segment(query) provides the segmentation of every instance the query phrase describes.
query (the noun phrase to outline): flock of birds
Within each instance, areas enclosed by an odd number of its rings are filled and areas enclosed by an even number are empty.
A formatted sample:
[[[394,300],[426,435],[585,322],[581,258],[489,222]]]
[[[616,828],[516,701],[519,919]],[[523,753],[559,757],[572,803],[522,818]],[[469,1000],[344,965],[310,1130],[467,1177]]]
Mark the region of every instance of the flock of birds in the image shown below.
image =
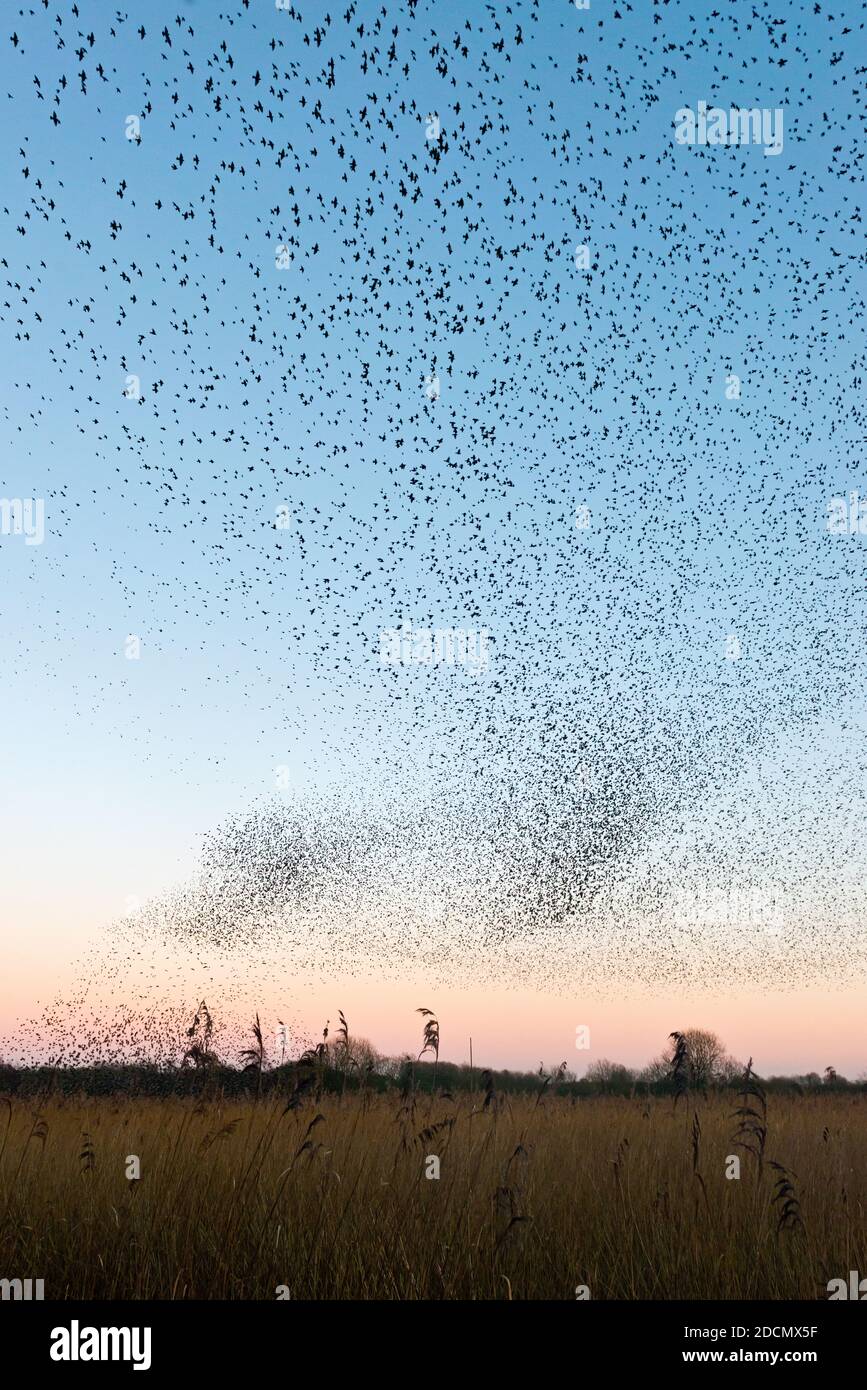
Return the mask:
[[[44,488],[52,532],[37,562],[65,581],[97,547],[128,610],[150,612],[150,652],[186,652],[227,714],[222,740],[231,743],[233,710],[270,751],[275,728],[319,786],[272,788],[205,835],[200,873],[110,930],[82,967],[82,990],[57,1002],[22,1035],[31,1050],[48,1036],[67,1062],[182,1049],[184,1012],[167,1003],[176,969],[186,998],[243,1019],[277,969],[299,1003],[310,974],[348,981],[362,967],[550,987],[676,990],[697,977],[781,988],[861,970],[867,937],[839,912],[839,880],[858,859],[863,772],[857,750],[836,765],[809,756],[855,718],[864,671],[863,542],[827,534],[826,504],[861,483],[864,435],[864,24],[856,4],[704,6],[527,0],[463,6],[425,0],[329,5],[251,0],[124,13],[92,0],[44,0],[9,12],[2,74],[12,140],[3,202],[2,321],[9,357],[3,413],[11,444]],[[93,707],[148,758],[186,779],[220,777],[219,748],[207,766],[144,709],[130,719],[124,672],[83,693],[59,669],[71,737]],[[785,149],[681,147],[672,138],[674,111],[697,97],[786,109]],[[379,633],[406,620],[416,628],[486,631],[486,668],[379,660]],[[788,906],[782,925],[675,911],[686,880],[746,891],[770,875]],[[48,632],[61,618],[36,599],[30,619]],[[111,1015],[94,1006],[98,983],[122,1001]],[[91,511],[122,523],[86,528]],[[59,681],[33,661],[33,683]],[[124,524],[145,543],[125,551]]]

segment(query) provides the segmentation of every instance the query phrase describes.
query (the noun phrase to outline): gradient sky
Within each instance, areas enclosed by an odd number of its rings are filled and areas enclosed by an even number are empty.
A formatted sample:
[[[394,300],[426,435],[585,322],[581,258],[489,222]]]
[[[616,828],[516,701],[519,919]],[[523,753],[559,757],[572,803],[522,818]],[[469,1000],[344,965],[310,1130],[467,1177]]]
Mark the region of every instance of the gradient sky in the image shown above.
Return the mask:
[[[596,1055],[644,1061],[673,1028],[705,1023],[761,1070],[867,1069],[857,1024],[863,1009],[864,583],[866,537],[827,534],[828,500],[867,484],[864,451],[861,10],[698,6],[459,5],[450,0],[333,16],[318,42],[303,41],[323,19],[268,5],[160,4],[125,20],[82,0],[16,18],[0,53],[10,156],[4,202],[1,496],[45,498],[45,544],[1,536],[5,755],[0,830],[4,852],[2,1034],[94,975],[87,1006],[107,1014],[130,988],[138,1008],[224,996],[227,1014],[260,1007],[313,1033],[340,1008],[386,1051],[411,1047],[415,1005],[438,1008],[446,1055],[463,1058],[470,1031],[479,1056],[502,1066],[575,1059],[574,1027],[591,1023]],[[346,828],[357,850],[351,891],[336,879],[282,931],[267,922],[240,958],[204,929],[203,847],[255,808]],[[485,673],[380,667],[378,632],[407,618],[418,625],[488,629],[493,657]],[[676,146],[674,112],[699,102],[785,108],[784,153]],[[537,904],[533,882],[549,877],[563,895],[563,837],[593,862],[578,905]],[[440,113],[444,153],[433,162],[422,116]],[[576,244],[591,246],[595,270],[575,272]],[[123,398],[128,372],[141,375],[142,404]],[[518,810],[538,838],[508,838]],[[273,249],[288,239],[293,263],[278,272]],[[129,113],[142,118],[141,144],[124,138]],[[424,377],[441,374],[441,399],[425,400]],[[742,378],[742,400],[725,399],[727,374]],[[127,634],[141,636],[141,660],[125,659]],[[575,508],[587,504],[593,525],[576,533]],[[737,663],[723,656],[730,633],[743,644]],[[480,886],[497,856],[500,890]],[[586,831],[601,805],[606,829]]]

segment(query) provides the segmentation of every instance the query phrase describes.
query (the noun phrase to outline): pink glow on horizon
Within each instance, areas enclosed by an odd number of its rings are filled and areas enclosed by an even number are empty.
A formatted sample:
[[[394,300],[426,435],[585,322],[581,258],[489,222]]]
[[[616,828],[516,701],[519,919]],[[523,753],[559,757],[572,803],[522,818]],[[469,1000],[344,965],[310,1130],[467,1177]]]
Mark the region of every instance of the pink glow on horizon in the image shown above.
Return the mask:
[[[366,1037],[384,1054],[420,1053],[423,1018],[414,1011],[421,1006],[433,1009],[440,1021],[442,1060],[468,1062],[471,1036],[475,1065],[533,1071],[562,1062],[580,1075],[602,1057],[639,1068],[661,1052],[671,1030],[702,1026],[716,1032],[739,1063],[751,1056],[759,1075],[823,1072],[828,1064],[852,1080],[867,1072],[867,1043],[862,1044],[867,987],[770,995],[767,990],[733,997],[696,991],[651,999],[638,995],[610,1000],[489,986],[460,988],[424,979],[420,973],[401,981],[377,979],[370,974],[299,984],[291,971],[267,971],[239,986],[237,971],[196,971],[190,960],[183,984],[167,972],[171,990],[151,978],[136,991],[126,979],[121,994],[97,975],[89,987],[85,1007],[88,1014],[109,1016],[119,1002],[141,1009],[166,1002],[192,1015],[199,998],[205,997],[216,1019],[245,1031],[256,1009],[272,1047],[278,1018],[293,1024],[296,1033],[318,1041],[327,1019],[334,1036],[342,1007],[354,1035]],[[0,986],[0,1037],[5,1055],[13,1055],[23,1020],[37,1018],[53,998],[79,995],[84,981],[72,963],[43,958],[36,967],[31,946],[7,953],[8,970]],[[576,1028],[590,1028],[590,1050],[576,1049]],[[274,983],[285,977],[285,988]]]

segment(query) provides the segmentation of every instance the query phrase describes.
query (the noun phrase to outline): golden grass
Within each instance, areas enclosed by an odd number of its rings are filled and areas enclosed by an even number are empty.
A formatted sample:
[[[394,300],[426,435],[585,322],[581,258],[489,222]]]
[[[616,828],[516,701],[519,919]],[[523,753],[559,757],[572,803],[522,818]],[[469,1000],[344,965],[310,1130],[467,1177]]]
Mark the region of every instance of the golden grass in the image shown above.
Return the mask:
[[[573,1299],[580,1284],[596,1299],[825,1298],[828,1279],[867,1268],[864,1209],[867,1198],[867,1102],[859,1097],[769,1098],[766,1156],[790,1169],[804,1227],[780,1231],[772,1199],[778,1172],[732,1147],[737,1099],[729,1094],[672,1106],[671,1100],[508,1098],[494,1114],[480,1096],[403,1102],[394,1094],[329,1096],[287,1115],[283,1104],[99,1099],[47,1100],[37,1112],[23,1100],[0,1107],[0,1277],[45,1278],[47,1298],[273,1299],[278,1285],[288,1285],[293,1299]],[[741,1153],[741,1179],[725,1178],[727,1155]],[[125,1177],[127,1155],[141,1158],[141,1181]],[[440,1180],[425,1178],[427,1154],[441,1159]]]

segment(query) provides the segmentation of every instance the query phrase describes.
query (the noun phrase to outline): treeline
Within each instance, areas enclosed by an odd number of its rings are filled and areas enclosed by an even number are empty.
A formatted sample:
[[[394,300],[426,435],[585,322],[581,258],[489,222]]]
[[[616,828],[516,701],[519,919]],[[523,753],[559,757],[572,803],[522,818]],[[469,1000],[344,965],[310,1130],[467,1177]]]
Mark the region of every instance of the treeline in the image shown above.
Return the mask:
[[[64,1095],[167,1098],[172,1097],[287,1098],[312,1089],[332,1093],[407,1091],[452,1095],[493,1091],[499,1094],[542,1092],[576,1100],[601,1096],[639,1097],[675,1095],[681,1088],[675,1078],[664,1074],[654,1076],[613,1063],[598,1064],[579,1080],[561,1068],[532,1072],[486,1069],[451,1063],[382,1058],[364,1070],[301,1061],[262,1069],[238,1068],[218,1063],[205,1067],[160,1067],[147,1065],[68,1067],[17,1067],[0,1064],[0,1096],[31,1098]],[[854,1095],[867,1093],[867,1081],[850,1081],[838,1075],[809,1074],[802,1076],[757,1078],[765,1091],[793,1095],[843,1092]],[[692,1080],[688,1090],[695,1093],[739,1090],[740,1077],[733,1074]]]

